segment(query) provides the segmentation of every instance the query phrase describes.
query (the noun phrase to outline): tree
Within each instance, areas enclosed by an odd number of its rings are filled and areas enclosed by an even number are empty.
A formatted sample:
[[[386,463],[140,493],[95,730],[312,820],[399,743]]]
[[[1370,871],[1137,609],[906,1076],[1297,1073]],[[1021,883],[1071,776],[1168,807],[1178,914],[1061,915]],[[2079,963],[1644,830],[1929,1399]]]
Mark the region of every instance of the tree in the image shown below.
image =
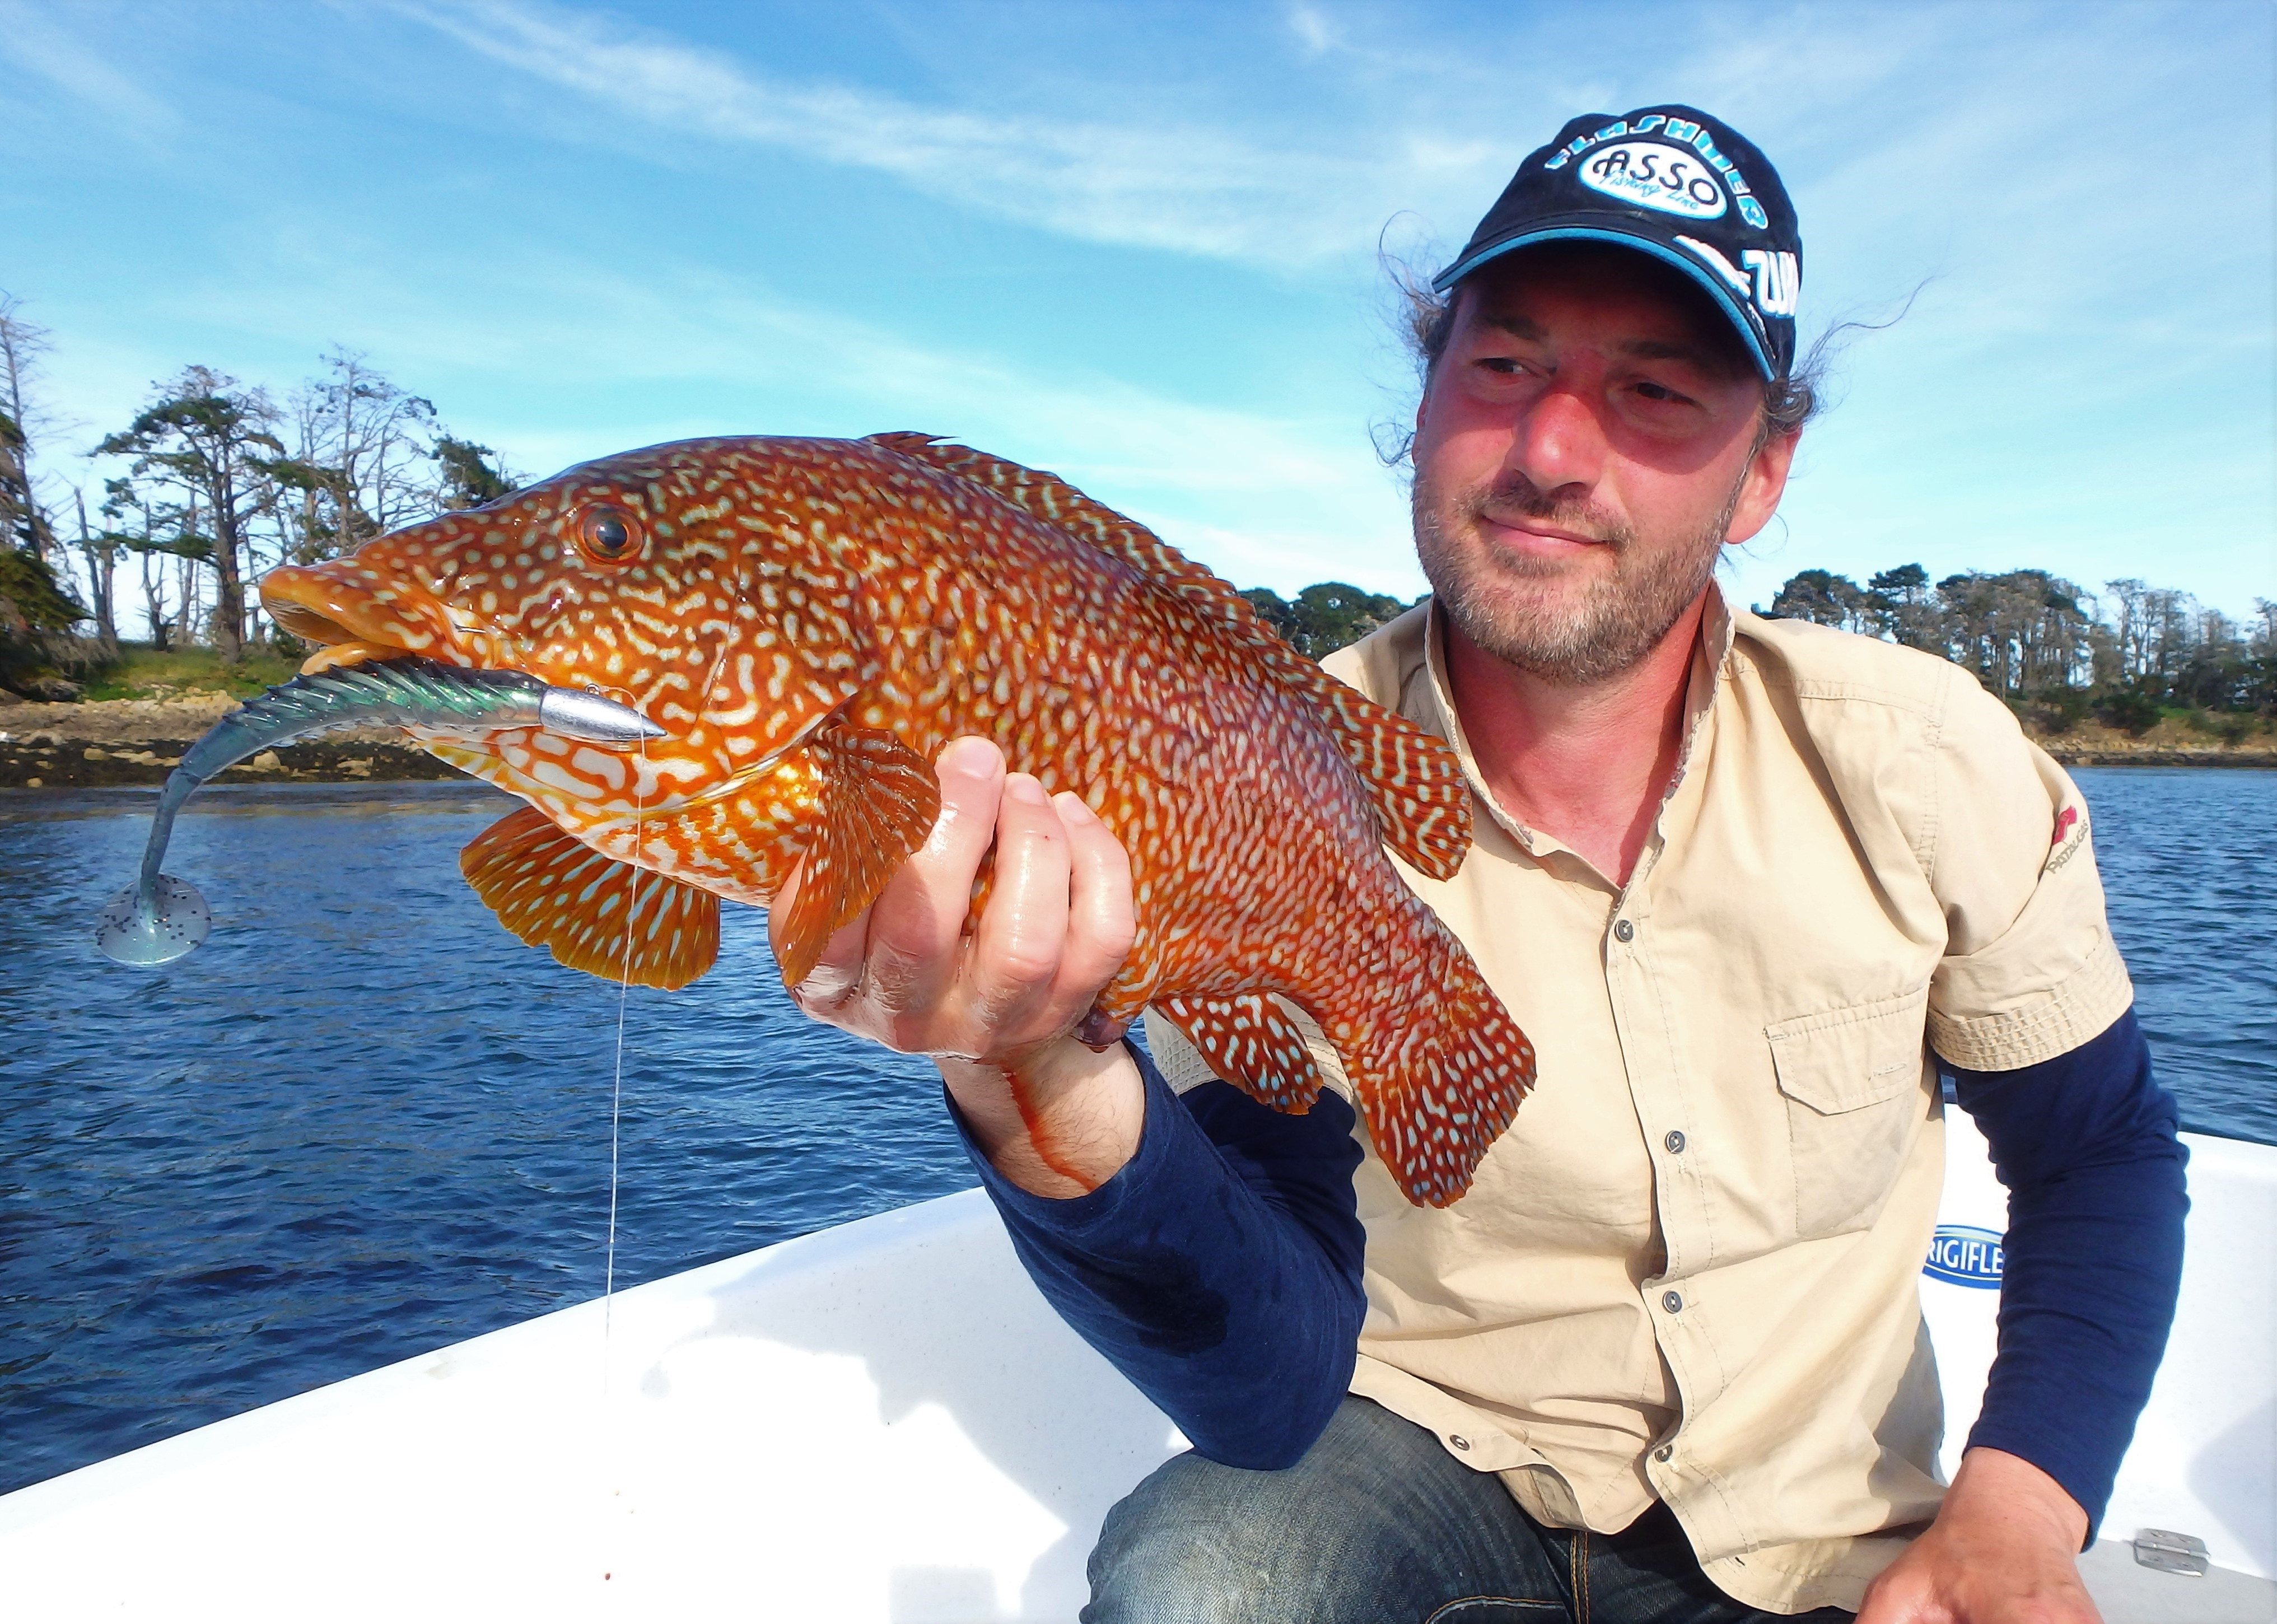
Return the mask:
[[[278,507],[280,560],[308,563],[346,553],[377,535],[435,512],[440,504],[435,482],[421,466],[431,456],[423,437],[436,431],[437,413],[431,401],[404,391],[369,366],[361,353],[336,349],[324,357],[325,373],[303,384],[291,398],[289,414],[296,443],[293,454],[266,465],[285,494]]]
[[[21,301],[0,291],[0,535],[44,566],[56,550],[52,527],[41,504],[32,473],[32,415],[26,393],[37,357],[50,347],[50,332],[20,316]]]
[[[201,597],[196,585],[197,569],[212,562],[212,538],[199,529],[200,513],[194,498],[184,505],[153,505],[131,480],[116,479],[106,481],[106,498],[100,511],[111,526],[101,533],[100,541],[137,558],[148,643],[161,652],[173,647],[192,621],[192,610]],[[169,559],[173,561],[170,610]]]
[[[1993,692],[2007,699],[2069,686],[2089,667],[2089,618],[2081,604],[2081,589],[2043,570],[2024,569],[1992,574],[1973,570],[1949,576],[1936,585],[1951,658],[1974,672]]]
[[[1811,568],[1790,577],[1775,598],[1771,611],[1772,617],[1805,620],[1820,624],[1856,630],[1868,629],[1872,623],[1869,598],[1849,579],[1820,568]]]
[[[2248,703],[2250,648],[2237,624],[2219,610],[2201,608],[2194,617],[2189,645],[2182,652],[2171,679],[2168,696],[2174,701],[2197,708],[2225,711],[2243,708]]]
[[[1368,592],[1342,582],[1327,582],[1306,586],[1293,600],[1285,600],[1268,588],[1252,588],[1240,594],[1256,606],[1260,617],[1298,652],[1316,660],[1350,644],[1397,616],[1410,606],[1394,596]]]
[[[108,532],[92,533],[89,529],[83,493],[74,490],[73,496],[78,522],[78,547],[85,560],[103,658],[108,659],[118,652],[118,642],[114,574],[122,548],[118,538]]]
[[[1942,654],[1946,647],[1939,611],[1925,568],[1915,561],[1876,573],[1870,579],[1865,595],[1867,621],[1874,634],[1910,647]]]
[[[31,496],[23,458],[23,438],[12,416],[0,411],[0,522],[4,522],[4,533],[0,533],[0,662],[11,671],[27,664],[40,664],[36,645],[42,634],[65,632],[87,615],[55,574],[41,543],[46,524]]]
[[[440,466],[440,506],[455,510],[477,507],[514,493],[522,482],[500,462],[489,461],[498,454],[487,446],[446,434],[437,437],[432,454]]]
[[[189,504],[182,536],[197,536],[195,509],[202,502],[211,531],[203,537],[217,578],[217,599],[212,624],[213,639],[225,662],[241,660],[247,632],[243,568],[253,520],[274,507],[277,492],[270,464],[286,460],[286,448],[271,429],[278,416],[265,393],[205,367],[194,366],[156,391],[156,399],[125,430],[106,437],[95,453],[132,458],[131,477],[177,492]]]

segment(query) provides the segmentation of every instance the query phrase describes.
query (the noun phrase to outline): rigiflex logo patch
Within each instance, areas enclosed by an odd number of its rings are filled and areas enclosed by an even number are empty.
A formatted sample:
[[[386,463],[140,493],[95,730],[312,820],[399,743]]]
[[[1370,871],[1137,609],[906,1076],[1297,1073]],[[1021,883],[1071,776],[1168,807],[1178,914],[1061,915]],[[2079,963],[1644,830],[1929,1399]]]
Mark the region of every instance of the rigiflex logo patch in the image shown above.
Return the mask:
[[[1611,145],[1589,155],[1578,167],[1579,179],[1592,189],[1623,202],[1697,220],[1715,219],[1726,212],[1726,194],[1715,172],[1695,152],[1655,141],[1630,141]]]
[[[1937,1227],[1923,1272],[1933,1278],[1955,1285],[1979,1289],[1999,1289],[2005,1262],[2002,1234],[1971,1226],[1945,1224]]]

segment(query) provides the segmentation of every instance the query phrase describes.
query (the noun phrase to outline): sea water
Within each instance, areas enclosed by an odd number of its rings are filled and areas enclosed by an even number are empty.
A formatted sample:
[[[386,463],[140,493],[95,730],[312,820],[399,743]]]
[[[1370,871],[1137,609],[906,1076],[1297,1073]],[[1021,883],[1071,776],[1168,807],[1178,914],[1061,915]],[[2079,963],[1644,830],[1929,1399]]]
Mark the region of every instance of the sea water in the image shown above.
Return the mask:
[[[154,972],[112,966],[91,947],[91,920],[138,864],[155,792],[0,792],[0,1446],[3,1491],[196,1425],[598,1294],[604,1278],[620,992],[506,936],[458,877],[456,850],[514,804],[476,786],[213,787],[189,803],[166,864],[204,890],[218,924],[204,949]],[[621,1004],[624,1032],[616,1279],[621,1286],[971,1184],[930,1065],[904,1061],[800,1018],[780,990],[756,911],[727,908],[720,965],[680,994],[636,989]],[[2277,773],[2083,770],[2115,933],[2133,970],[2155,1057],[2192,1127],[2277,1142]]]

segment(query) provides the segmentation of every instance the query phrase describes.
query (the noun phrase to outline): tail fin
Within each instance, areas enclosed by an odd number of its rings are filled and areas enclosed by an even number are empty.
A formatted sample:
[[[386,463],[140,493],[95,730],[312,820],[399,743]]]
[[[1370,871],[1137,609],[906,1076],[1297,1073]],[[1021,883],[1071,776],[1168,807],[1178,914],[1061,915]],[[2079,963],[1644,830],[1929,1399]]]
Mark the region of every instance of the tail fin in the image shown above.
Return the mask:
[[[1329,1027],[1365,1115],[1375,1148],[1411,1202],[1444,1208],[1465,1194],[1485,1153],[1509,1125],[1535,1078],[1535,1051],[1458,942],[1417,901],[1420,926],[1407,973],[1382,987],[1366,1022]]]

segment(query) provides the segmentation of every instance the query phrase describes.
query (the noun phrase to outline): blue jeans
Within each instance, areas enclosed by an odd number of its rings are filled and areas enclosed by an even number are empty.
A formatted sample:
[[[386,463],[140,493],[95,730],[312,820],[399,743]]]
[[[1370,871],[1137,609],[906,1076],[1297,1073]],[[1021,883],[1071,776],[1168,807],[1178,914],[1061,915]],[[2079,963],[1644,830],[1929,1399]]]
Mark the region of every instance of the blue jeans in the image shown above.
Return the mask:
[[[1295,1467],[1278,1472],[1224,1468],[1190,1452],[1167,1462],[1109,1513],[1089,1567],[1093,1597],[1083,1624],[1755,1624],[1790,1617],[1763,1613],[1727,1597],[1703,1575],[1675,1516],[1659,1504],[1618,1535],[1543,1528],[1522,1513],[1496,1477],[1456,1462],[1431,1433],[1363,1399],[1348,1396],[1321,1438]],[[1817,1624],[1847,1624],[1854,1615],[1831,1607],[1799,1616]]]

